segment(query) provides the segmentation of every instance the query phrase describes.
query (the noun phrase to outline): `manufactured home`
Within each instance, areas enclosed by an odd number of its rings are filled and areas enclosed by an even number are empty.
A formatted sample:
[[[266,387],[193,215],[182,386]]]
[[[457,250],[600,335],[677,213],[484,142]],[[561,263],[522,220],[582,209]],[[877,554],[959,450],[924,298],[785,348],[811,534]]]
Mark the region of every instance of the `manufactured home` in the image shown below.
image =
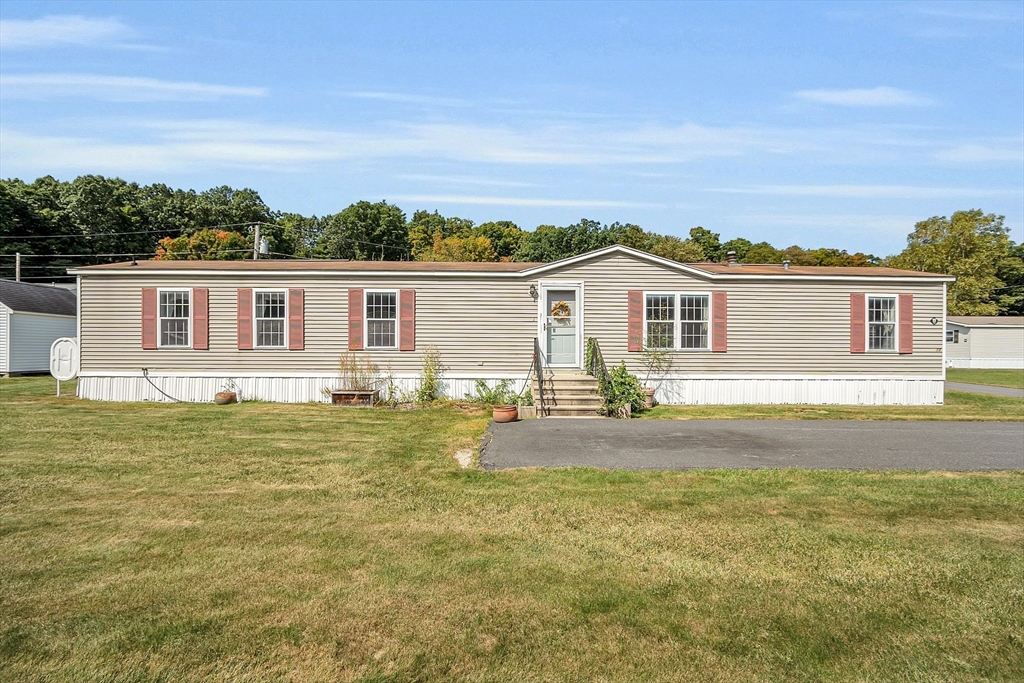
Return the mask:
[[[59,338],[76,336],[77,325],[76,320],[77,298],[74,292],[57,286],[0,280],[0,375],[11,375],[41,373],[49,371],[50,349],[53,341]]]
[[[1024,316],[948,316],[946,322],[946,348],[947,366],[957,368],[989,368],[1024,369]]]
[[[324,389],[336,388],[338,357],[349,350],[387,369],[405,391],[415,389],[426,347],[437,348],[444,366],[444,385],[449,397],[463,398],[480,378],[492,384],[506,378],[522,388],[529,379],[536,348],[543,374],[582,374],[587,341],[597,344],[608,367],[622,363],[656,389],[656,400],[668,404],[937,404],[943,402],[945,291],[949,276],[890,269],[731,264],[681,264],[619,245],[551,263],[453,263],[314,260],[207,261],[143,261],[76,268],[81,299],[79,395],[88,399],[209,401],[228,384],[246,397],[285,402],[325,401]],[[665,348],[669,365],[648,379],[643,366],[645,348]]]

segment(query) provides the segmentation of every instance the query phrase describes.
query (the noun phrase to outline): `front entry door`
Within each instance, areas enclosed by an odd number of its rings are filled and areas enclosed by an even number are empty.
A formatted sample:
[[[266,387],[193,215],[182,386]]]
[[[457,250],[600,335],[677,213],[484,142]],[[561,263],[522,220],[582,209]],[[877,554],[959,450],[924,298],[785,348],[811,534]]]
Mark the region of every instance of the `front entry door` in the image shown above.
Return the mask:
[[[544,324],[546,343],[547,365],[557,367],[579,367],[578,351],[579,347],[579,304],[578,289],[545,289],[544,306]]]

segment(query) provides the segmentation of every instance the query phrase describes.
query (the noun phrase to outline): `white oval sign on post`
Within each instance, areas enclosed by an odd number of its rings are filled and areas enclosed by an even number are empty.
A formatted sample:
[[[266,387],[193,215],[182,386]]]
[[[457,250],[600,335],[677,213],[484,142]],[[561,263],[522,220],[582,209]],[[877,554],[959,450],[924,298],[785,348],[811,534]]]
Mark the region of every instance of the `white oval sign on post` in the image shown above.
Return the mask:
[[[58,338],[51,344],[50,359],[50,374],[59,381],[67,381],[75,378],[79,370],[80,362],[78,342],[77,338]]]

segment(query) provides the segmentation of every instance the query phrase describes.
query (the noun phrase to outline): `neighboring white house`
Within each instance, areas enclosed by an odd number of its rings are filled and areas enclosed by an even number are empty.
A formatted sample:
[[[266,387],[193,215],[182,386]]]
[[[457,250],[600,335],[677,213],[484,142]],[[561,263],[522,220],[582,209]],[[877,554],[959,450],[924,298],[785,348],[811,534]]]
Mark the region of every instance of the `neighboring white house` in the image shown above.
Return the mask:
[[[49,368],[50,347],[55,339],[63,337],[75,337],[77,333],[77,296],[65,288],[46,285],[0,280],[0,375],[46,372]]]
[[[946,322],[946,358],[947,366],[955,368],[991,368],[1024,369],[1024,316],[948,316]]]

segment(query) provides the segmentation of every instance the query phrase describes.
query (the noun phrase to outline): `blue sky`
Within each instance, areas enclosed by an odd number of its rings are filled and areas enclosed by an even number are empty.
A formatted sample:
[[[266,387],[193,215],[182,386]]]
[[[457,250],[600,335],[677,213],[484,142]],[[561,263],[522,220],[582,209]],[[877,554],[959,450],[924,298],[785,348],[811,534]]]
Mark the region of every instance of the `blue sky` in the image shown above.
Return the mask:
[[[360,199],[393,201],[409,213],[421,208],[477,220],[512,220],[525,228],[591,219],[637,223],[649,230],[684,236],[694,225],[779,246],[833,246],[883,255],[899,251],[915,221],[971,207],[1005,215],[1017,242],[1024,237],[1024,3],[521,4],[157,3],[23,3],[6,0],[0,7],[0,175],[30,180],[48,173],[65,180],[88,172],[199,189],[224,184],[254,187],[273,208],[308,214],[333,213]]]

